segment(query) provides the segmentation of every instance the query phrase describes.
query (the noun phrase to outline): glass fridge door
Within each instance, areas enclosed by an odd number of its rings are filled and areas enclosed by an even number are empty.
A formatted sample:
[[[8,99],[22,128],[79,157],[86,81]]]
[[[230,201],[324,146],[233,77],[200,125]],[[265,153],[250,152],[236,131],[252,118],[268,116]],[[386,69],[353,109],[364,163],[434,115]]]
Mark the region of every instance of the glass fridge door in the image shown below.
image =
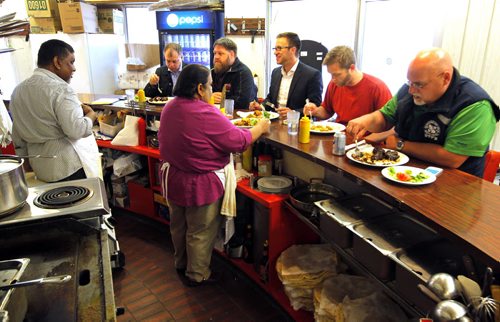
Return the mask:
[[[210,69],[211,65],[211,33],[203,33],[194,31],[194,33],[177,33],[173,32],[169,33],[165,32],[161,34],[161,42],[162,52],[165,45],[169,43],[177,43],[183,48],[183,62],[186,64],[192,64],[194,63],[203,65]],[[162,65],[165,65],[165,60],[162,56]]]

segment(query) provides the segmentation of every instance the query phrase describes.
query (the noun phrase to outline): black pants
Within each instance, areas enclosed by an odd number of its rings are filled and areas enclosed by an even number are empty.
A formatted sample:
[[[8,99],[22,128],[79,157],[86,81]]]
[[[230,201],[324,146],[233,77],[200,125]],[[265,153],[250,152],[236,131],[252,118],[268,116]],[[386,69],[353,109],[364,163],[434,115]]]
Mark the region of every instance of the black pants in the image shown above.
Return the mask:
[[[85,172],[83,168],[80,168],[80,169],[71,175],[56,182],[61,182],[74,180],[83,179],[87,178]]]

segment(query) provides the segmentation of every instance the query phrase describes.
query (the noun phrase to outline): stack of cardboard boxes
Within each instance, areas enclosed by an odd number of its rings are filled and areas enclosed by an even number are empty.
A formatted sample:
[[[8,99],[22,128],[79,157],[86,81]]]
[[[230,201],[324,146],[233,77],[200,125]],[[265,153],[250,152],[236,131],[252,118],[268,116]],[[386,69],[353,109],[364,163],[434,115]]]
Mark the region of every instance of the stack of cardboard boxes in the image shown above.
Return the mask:
[[[123,34],[123,14],[120,10],[114,9],[98,9],[96,6],[82,2],[61,2],[57,3],[57,0],[25,0],[27,11],[30,21],[32,33],[56,33],[61,30],[65,33],[108,33]]]

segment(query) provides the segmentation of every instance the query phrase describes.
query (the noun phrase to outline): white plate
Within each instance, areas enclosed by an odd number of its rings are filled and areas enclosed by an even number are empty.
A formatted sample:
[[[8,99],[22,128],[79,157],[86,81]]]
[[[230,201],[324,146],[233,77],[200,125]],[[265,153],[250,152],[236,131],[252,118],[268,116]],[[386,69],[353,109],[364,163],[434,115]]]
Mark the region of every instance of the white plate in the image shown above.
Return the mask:
[[[101,98],[89,103],[92,105],[109,105],[114,103],[118,101],[120,99],[116,98]]]
[[[163,101],[153,101],[152,97],[151,99],[150,97],[148,100],[147,98],[147,102],[150,104],[157,105],[165,105],[168,101],[169,100]]]
[[[239,126],[234,123],[241,120],[242,119],[233,119],[231,120],[230,120],[233,124],[239,128],[244,128],[248,129],[254,127],[252,126]]]
[[[241,111],[237,111],[236,113],[239,117],[244,118],[259,118],[254,116],[254,112],[253,111],[247,112]],[[279,114],[275,112],[268,111],[268,112],[270,115],[270,120],[276,119],[279,118]]]
[[[436,176],[433,174],[423,169],[409,166],[394,166],[390,167],[383,168],[381,172],[384,177],[392,181],[407,185],[424,185],[432,183],[436,180]],[[395,173],[409,171],[408,175],[409,174],[414,176],[422,172],[429,177],[419,182],[402,181],[397,179],[396,175],[391,175],[389,168],[394,168]]]
[[[272,193],[280,193],[289,192],[287,191],[292,185],[292,181],[288,178],[280,176],[268,176],[270,177],[265,177],[258,179],[257,183],[258,187],[261,191]]]
[[[345,125],[339,123],[323,121],[321,122],[315,122],[314,121],[313,126],[316,125],[328,126],[333,129],[329,131],[327,131],[313,130],[311,125],[311,129],[310,131],[311,133],[320,134],[333,134],[336,132],[340,132],[344,130],[345,130]]]
[[[381,167],[396,166],[405,164],[409,161],[409,157],[406,155],[400,152],[398,152],[399,156],[400,156],[399,161],[395,162],[388,161],[390,162],[377,161],[374,164],[355,159],[352,155],[355,151],[355,149],[354,149],[347,151],[346,156],[351,160],[357,163],[374,167]],[[365,146],[367,147],[362,147],[359,149],[363,152],[370,152],[374,149],[373,148],[372,146]],[[384,149],[385,151],[390,150],[388,149]]]

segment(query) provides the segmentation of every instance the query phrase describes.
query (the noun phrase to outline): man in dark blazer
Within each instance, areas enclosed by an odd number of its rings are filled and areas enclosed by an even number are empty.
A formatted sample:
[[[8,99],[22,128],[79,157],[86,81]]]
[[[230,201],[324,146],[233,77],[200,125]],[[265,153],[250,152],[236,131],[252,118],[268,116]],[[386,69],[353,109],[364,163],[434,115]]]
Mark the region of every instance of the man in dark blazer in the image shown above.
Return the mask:
[[[273,70],[271,77],[271,82],[269,92],[261,107],[257,102],[251,102],[249,106],[250,110],[259,109],[263,106],[267,109],[275,108],[282,117],[286,117],[286,113],[292,109],[301,112],[307,100],[312,103],[317,103],[321,104],[323,87],[321,73],[317,70],[299,61],[299,54],[301,46],[300,40],[297,34],[290,32],[281,33],[277,36],[275,48],[273,48],[277,63],[281,65]]]
[[[176,83],[178,77],[182,69],[183,64],[182,61],[182,49],[180,45],[176,43],[168,43],[164,49],[164,55],[166,66],[158,67],[155,72],[150,78],[149,82],[144,89],[146,97],[155,97],[159,96],[164,97],[172,96],[173,89]]]

